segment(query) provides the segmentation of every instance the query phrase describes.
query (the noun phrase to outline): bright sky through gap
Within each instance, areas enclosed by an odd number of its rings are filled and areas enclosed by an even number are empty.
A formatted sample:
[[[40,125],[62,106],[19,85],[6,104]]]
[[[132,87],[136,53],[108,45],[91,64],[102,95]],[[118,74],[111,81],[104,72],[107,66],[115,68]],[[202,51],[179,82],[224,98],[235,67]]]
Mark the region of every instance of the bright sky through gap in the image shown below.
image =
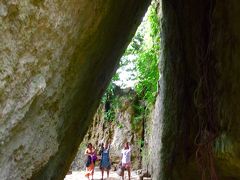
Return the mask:
[[[114,81],[115,84],[123,88],[127,88],[129,87],[134,88],[134,87],[137,82],[136,77],[137,71],[132,69],[136,68],[135,67],[135,63],[134,62],[136,58],[136,56],[132,55],[128,55],[126,59],[124,59],[124,61],[128,61],[127,64],[121,67],[117,70],[117,72],[119,75],[119,79],[118,81]],[[123,62],[123,59],[122,60]]]
[[[120,67],[117,71],[117,72],[119,75],[119,79],[118,81],[114,81],[115,84],[123,88],[127,88],[129,87],[134,88],[134,87],[137,83],[137,81],[136,76],[137,78],[136,61],[137,55],[129,54],[131,55],[123,56],[122,57],[120,61],[123,62],[124,65]],[[148,20],[149,11],[147,11],[137,31],[141,31],[145,34],[144,37],[144,41],[150,42],[150,33],[149,35],[150,29],[150,24]]]

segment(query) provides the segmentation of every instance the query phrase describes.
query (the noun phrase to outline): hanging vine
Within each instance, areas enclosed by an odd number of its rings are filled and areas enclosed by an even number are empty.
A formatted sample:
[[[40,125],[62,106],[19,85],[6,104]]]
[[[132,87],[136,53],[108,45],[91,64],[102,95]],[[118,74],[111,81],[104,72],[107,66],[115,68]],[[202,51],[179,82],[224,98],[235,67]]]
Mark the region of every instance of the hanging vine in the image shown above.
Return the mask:
[[[197,117],[199,124],[199,128],[195,140],[196,148],[197,146],[196,153],[196,160],[199,168],[202,175],[202,180],[209,179],[214,180],[218,179],[214,163],[213,144],[215,140],[219,134],[219,130],[215,107],[215,97],[214,90],[215,86],[214,85],[216,73],[214,67],[215,62],[212,53],[211,49],[213,36],[212,34],[213,28],[212,17],[214,5],[214,1],[210,1],[209,16],[206,22],[209,28],[208,34],[204,43],[202,47],[207,47],[206,49],[202,49],[198,52],[200,72],[199,73],[200,78],[198,86],[195,91],[194,102],[197,109]]]

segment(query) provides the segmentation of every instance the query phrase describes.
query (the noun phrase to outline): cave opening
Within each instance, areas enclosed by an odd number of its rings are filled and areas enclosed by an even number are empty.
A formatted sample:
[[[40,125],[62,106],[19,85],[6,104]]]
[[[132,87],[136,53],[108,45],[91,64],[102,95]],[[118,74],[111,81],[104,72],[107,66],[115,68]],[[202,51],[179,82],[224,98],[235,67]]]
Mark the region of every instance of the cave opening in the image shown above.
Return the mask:
[[[230,180],[240,179],[240,144],[239,140],[240,84],[239,72],[240,66],[240,28],[239,24],[240,10],[240,1],[234,0],[223,1],[211,0],[202,0],[200,4],[197,0],[173,0],[161,1],[161,9],[157,0],[145,23],[148,28],[140,28],[126,50],[126,44],[132,38],[151,0],[110,0],[106,1],[72,0],[54,1],[40,0],[0,1],[0,162],[0,180],[32,179],[37,180],[59,180],[64,179],[76,154],[82,155],[87,143],[91,142],[97,149],[102,142],[110,141],[111,145],[113,168],[121,160],[119,153],[123,148],[123,142],[129,141],[132,148],[132,170],[138,170],[141,175],[150,173],[153,180],[191,180],[196,179],[209,180]],[[78,175],[85,159],[77,156],[71,168],[76,165]],[[122,55],[119,68],[114,76],[118,61]],[[159,16],[162,20],[159,28]],[[157,68],[159,58],[161,63]]]
[[[132,156],[132,169],[136,174],[136,170],[143,169],[143,168],[147,169],[147,176],[149,176],[149,146],[148,142],[151,137],[151,115],[153,111],[158,91],[159,70],[158,66],[160,57],[160,6],[158,1],[153,1],[142,20],[142,21],[120,60],[118,68],[113,76],[111,81],[102,98],[99,106],[94,116],[93,122],[89,126],[88,131],[80,145],[77,155],[73,161],[68,174],[65,179],[80,176],[82,177],[85,170],[85,157],[84,152],[88,143],[92,143],[96,150],[98,158],[101,158],[99,152],[101,144],[105,142],[111,142],[111,162],[113,173],[110,175],[115,177],[117,168],[120,161],[121,150],[125,141],[128,141],[131,145],[133,149]],[[97,172],[95,172],[96,176],[99,176],[99,163],[97,160],[96,165]]]

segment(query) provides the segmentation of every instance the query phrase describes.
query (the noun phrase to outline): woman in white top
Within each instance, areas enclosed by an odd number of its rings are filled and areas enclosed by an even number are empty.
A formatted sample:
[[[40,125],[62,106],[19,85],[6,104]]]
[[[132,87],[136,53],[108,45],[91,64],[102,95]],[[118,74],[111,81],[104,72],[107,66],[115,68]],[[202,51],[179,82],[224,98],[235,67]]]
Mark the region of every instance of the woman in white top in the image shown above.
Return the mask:
[[[124,171],[125,169],[128,170],[128,174],[129,180],[130,180],[131,172],[131,147],[130,147],[128,142],[127,141],[124,145],[124,149],[123,147],[121,154],[122,152],[122,162],[121,160],[123,170],[122,177],[123,180],[124,180]]]

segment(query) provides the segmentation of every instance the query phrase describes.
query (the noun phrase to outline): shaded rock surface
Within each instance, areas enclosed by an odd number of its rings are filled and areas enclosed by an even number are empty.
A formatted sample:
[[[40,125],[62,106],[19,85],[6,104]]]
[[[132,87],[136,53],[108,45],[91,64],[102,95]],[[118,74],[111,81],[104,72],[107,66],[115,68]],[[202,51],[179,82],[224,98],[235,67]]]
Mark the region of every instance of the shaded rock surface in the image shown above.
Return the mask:
[[[149,0],[123,0],[119,1],[111,0],[100,0],[96,1],[82,0],[64,0],[60,1],[54,0],[23,0],[19,1],[11,0],[0,2],[0,103],[0,179],[63,179],[73,159],[79,144],[82,140],[107,84],[108,83],[127,42],[133,34],[149,4]]]
[[[239,141],[240,131],[240,123],[239,118],[240,114],[240,81],[239,77],[240,73],[240,27],[239,23],[240,11],[240,2],[235,0],[225,1],[219,1],[203,0],[199,5],[198,1],[187,0],[181,1],[169,0],[171,1],[162,1],[163,8],[162,27],[162,56],[160,68],[161,73],[160,90],[156,105],[155,117],[153,121],[152,137],[153,137],[151,162],[152,176],[154,180],[171,180],[214,179],[227,180],[234,179],[240,179],[240,145]]]

